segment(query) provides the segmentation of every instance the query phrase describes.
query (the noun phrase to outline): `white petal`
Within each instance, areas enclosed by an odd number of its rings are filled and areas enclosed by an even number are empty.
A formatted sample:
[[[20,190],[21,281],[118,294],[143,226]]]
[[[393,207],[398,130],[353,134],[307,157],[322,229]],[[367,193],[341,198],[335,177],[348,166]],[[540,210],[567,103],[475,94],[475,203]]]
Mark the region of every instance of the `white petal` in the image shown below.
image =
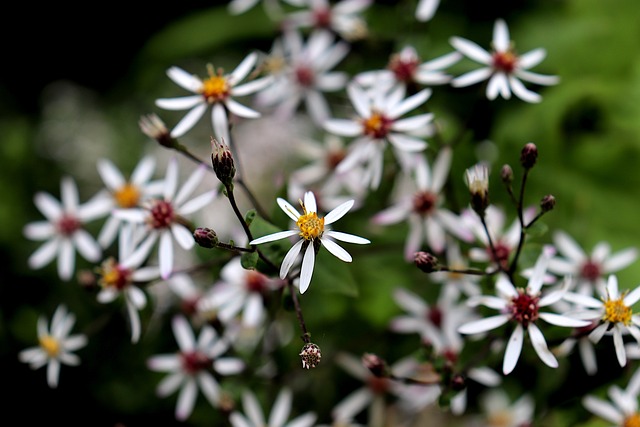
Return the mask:
[[[538,94],[534,92],[527,89],[524,85],[518,78],[514,76],[509,76],[509,85],[514,94],[519,98],[527,102],[532,103],[537,103],[541,101],[542,97]]]
[[[336,243],[329,239],[323,238],[321,241],[323,246],[332,254],[341,260],[345,262],[351,262],[352,258],[350,254],[344,249]]]
[[[50,221],[55,221],[61,217],[63,213],[63,208],[59,201],[54,198],[51,194],[43,192],[37,192],[34,197],[34,202],[39,211]]]
[[[510,315],[505,314],[498,315],[469,322],[462,325],[457,328],[458,332],[464,334],[475,334],[495,329],[503,325],[509,321]]]
[[[73,235],[73,241],[78,251],[86,260],[94,262],[98,261],[100,259],[102,252],[100,245],[96,241],[87,231],[83,229],[78,229]]]
[[[195,244],[195,241],[193,235],[184,225],[178,224],[171,224],[171,233],[180,246],[184,249],[187,250],[191,249]]]
[[[207,171],[206,167],[202,164],[195,168],[195,169],[184,183],[179,191],[173,200],[174,204],[179,206],[183,204],[186,200],[193,192],[200,183],[204,177],[204,176]]]
[[[283,426],[289,416],[291,410],[292,398],[292,392],[287,388],[283,388],[277,397],[272,408],[271,413],[268,420],[268,426]]]
[[[450,82],[453,87],[464,87],[472,85],[485,80],[491,76],[493,72],[491,68],[487,67],[484,67],[479,69],[468,72],[462,75],[455,78]]]
[[[324,217],[324,224],[327,225],[331,224],[335,222],[344,216],[353,206],[355,202],[354,200],[350,200],[343,203],[332,210]]]
[[[540,318],[551,324],[559,326],[572,327],[583,327],[588,326],[591,322],[589,321],[572,318],[568,316],[552,313],[542,312],[538,314]]]
[[[588,395],[583,398],[582,403],[589,411],[606,420],[617,425],[621,425],[624,419],[624,414],[610,403],[608,402],[590,395]]]
[[[114,164],[111,160],[102,158],[98,160],[97,165],[98,172],[101,177],[102,181],[105,183],[106,187],[113,191],[117,190],[121,188],[126,184],[126,180],[122,174]]]
[[[608,274],[619,270],[628,266],[634,262],[638,257],[638,252],[636,248],[628,248],[628,249],[618,252],[610,257],[604,261],[603,266],[604,272]]]
[[[335,239],[345,242],[359,244],[366,244],[371,243],[369,240],[361,237],[345,233],[344,233],[331,230],[326,232],[325,231],[325,235]]]
[[[139,341],[141,331],[141,327],[139,315],[134,304],[128,303],[126,305],[129,317],[131,329],[131,342],[135,344]]]
[[[309,287],[313,272],[315,261],[315,253],[314,248],[312,243],[310,243],[307,248],[305,252],[301,267],[300,282],[300,293],[303,294]]]
[[[287,231],[283,231],[260,237],[253,240],[248,244],[255,245],[274,241],[283,239],[298,234],[298,231],[294,230],[289,230]]]
[[[534,323],[530,323],[528,327],[528,331],[530,339],[535,351],[543,362],[547,365],[553,368],[557,368],[558,364],[557,360],[550,350],[548,348],[546,342],[542,333],[538,327]]]
[[[282,263],[280,271],[280,278],[283,279],[286,277],[291,267],[295,261],[300,251],[305,240],[301,239],[292,246],[285,256]],[[309,245],[312,246],[312,244]]]
[[[509,49],[510,41],[510,37],[508,28],[506,23],[503,19],[499,19],[495,21],[494,28],[493,37],[492,39],[493,45],[496,51],[500,52],[504,52]]]
[[[258,56],[256,52],[250,52],[242,61],[230,74],[228,78],[234,87],[238,82],[242,80],[249,74],[256,63]]]
[[[189,96],[176,98],[170,98],[156,99],[155,105],[163,109],[175,111],[190,109],[194,107],[199,104],[207,106],[206,105],[202,96],[203,95],[193,95]]]
[[[503,363],[503,372],[505,376],[512,372],[516,365],[520,355],[522,349],[524,337],[524,330],[521,324],[517,324],[509,340],[505,351]]]
[[[29,267],[33,269],[39,269],[50,263],[54,259],[58,252],[61,240],[58,238],[54,238],[41,245],[33,254],[29,257],[28,262]]]
[[[202,80],[198,77],[186,71],[181,68],[176,66],[171,66],[166,72],[167,75],[172,81],[188,91],[196,93],[202,88],[203,84]]]
[[[466,39],[453,36],[455,37],[450,38],[450,42],[453,46],[453,47],[466,56],[477,62],[482,64],[489,65],[492,63],[492,57],[490,53],[481,47],[476,43]]]
[[[277,203],[282,210],[294,221],[297,221],[300,217],[301,216],[297,209],[292,206],[289,202],[284,199],[280,198],[277,198]]]
[[[161,234],[160,239],[159,251],[158,252],[161,277],[166,280],[171,274],[173,267],[173,244],[171,236],[171,232],[167,230]]]
[[[71,241],[67,239],[63,239],[60,241],[60,245],[58,253],[58,260],[57,264],[59,277],[63,280],[69,280],[73,273],[75,266],[75,254],[74,247]]]
[[[257,118],[261,116],[261,113],[257,111],[243,105],[232,99],[227,100],[226,105],[230,112],[234,114],[239,117],[246,118]]]
[[[184,421],[191,415],[197,396],[197,385],[194,378],[188,376],[180,391],[176,407],[175,416],[180,421]]]
[[[519,56],[518,61],[518,66],[523,69],[528,69],[533,67],[539,64],[546,56],[546,50],[543,48],[538,48],[533,50]]]
[[[311,191],[307,191],[304,195],[304,201],[303,201],[306,212],[308,213],[312,212],[317,213],[317,206],[315,196],[313,192]]]
[[[187,113],[178,123],[171,131],[171,136],[175,138],[179,138],[194,127],[196,123],[200,120],[206,111],[208,107],[206,103],[198,104]]]

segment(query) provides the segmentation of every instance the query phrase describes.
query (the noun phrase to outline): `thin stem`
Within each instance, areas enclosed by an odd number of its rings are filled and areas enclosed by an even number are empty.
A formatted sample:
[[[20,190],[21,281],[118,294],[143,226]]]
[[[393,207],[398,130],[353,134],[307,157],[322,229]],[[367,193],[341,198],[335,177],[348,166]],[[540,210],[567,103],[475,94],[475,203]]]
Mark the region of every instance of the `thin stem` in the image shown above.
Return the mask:
[[[494,270],[490,271],[487,271],[469,268],[470,269],[453,269],[446,266],[439,266],[435,271],[449,272],[452,273],[472,275],[477,275],[481,276],[486,275],[492,275],[501,270],[499,269]]]
[[[310,343],[310,335],[306,327],[303,316],[301,307],[298,298],[296,289],[293,285],[293,279],[287,279],[287,286],[291,295],[295,310],[298,321],[302,332],[302,339],[306,345]]]
[[[520,235],[518,245],[511,265],[509,271],[509,276],[512,277],[517,267],[518,260],[524,244],[525,236],[525,232],[526,228],[524,223],[523,208],[523,203],[525,188],[529,170],[525,168],[523,175],[521,184],[519,197],[517,203],[517,209],[518,217],[520,224]]]

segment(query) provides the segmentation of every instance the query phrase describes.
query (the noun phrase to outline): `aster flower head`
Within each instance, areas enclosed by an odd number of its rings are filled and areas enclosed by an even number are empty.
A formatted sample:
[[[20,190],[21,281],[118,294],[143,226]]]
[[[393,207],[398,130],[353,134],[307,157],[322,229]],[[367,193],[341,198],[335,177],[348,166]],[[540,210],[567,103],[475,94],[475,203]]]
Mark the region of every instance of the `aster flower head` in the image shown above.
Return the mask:
[[[23,230],[24,235],[29,239],[39,241],[45,241],[28,259],[29,268],[38,269],[43,267],[57,257],[57,267],[59,278],[66,281],[71,278],[75,268],[76,251],[88,261],[94,262],[98,261],[102,253],[101,247],[91,234],[84,228],[86,223],[106,215],[111,208],[111,201],[101,193],[85,203],[79,203],[78,189],[74,179],[70,177],[63,177],[61,181],[61,201],[56,200],[51,194],[44,192],[38,192],[34,197],[34,202],[39,211],[45,216],[45,220],[32,222],[26,225]]]
[[[238,358],[223,356],[229,348],[229,343],[222,337],[209,325],[203,326],[198,336],[197,340],[189,323],[184,316],[176,315],[172,320],[172,327],[174,335],[179,346],[179,352],[172,354],[155,355],[148,359],[147,364],[152,371],[168,373],[159,384],[156,391],[160,397],[165,397],[180,389],[175,414],[177,420],[184,421],[189,417],[193,410],[197,398],[198,390],[202,392],[210,404],[215,407],[219,406],[221,395],[220,385],[216,377],[235,374],[244,369],[244,363]]]
[[[292,408],[293,392],[288,388],[283,388],[278,394],[272,408],[268,418],[265,422],[265,415],[259,402],[255,394],[249,390],[245,390],[242,395],[242,400],[244,415],[238,411],[232,411],[229,419],[232,427],[310,427],[314,425],[317,415],[312,412],[307,412],[293,419],[289,420]]]
[[[87,345],[87,337],[83,334],[69,335],[76,321],[74,314],[68,311],[65,305],[59,305],[54,313],[49,327],[45,318],[40,316],[37,323],[38,346],[25,349],[20,352],[18,357],[21,362],[28,363],[33,370],[38,369],[47,364],[47,382],[50,388],[56,388],[58,384],[61,365],[76,366],[80,364],[80,359],[74,352]]]
[[[186,217],[198,211],[211,202],[217,195],[217,190],[207,191],[191,199],[188,199],[201,182],[207,172],[203,164],[192,172],[179,190],[178,187],[178,164],[176,158],[172,158],[167,167],[164,183],[162,197],[150,199],[141,207],[126,209],[116,209],[113,214],[124,221],[144,225],[148,234],[147,239],[155,242],[159,239],[159,263],[161,276],[164,280],[169,277],[173,268],[174,258],[173,239],[184,249],[189,251],[195,244],[194,236],[188,227]]]
[[[587,337],[596,345],[604,335],[612,335],[616,354],[620,366],[626,366],[627,360],[623,335],[630,334],[640,346],[640,316],[634,313],[632,308],[640,299],[640,285],[631,291],[627,290],[620,292],[617,277],[611,273],[608,278],[605,291],[598,299],[588,295],[570,292],[565,295],[564,299],[585,308],[575,313],[577,317],[591,321],[599,321],[599,325],[591,331]]]
[[[640,424],[640,412],[638,408],[638,397],[640,394],[640,370],[636,370],[624,390],[617,385],[613,385],[608,388],[608,400],[589,394],[583,397],[582,402],[583,406],[593,414],[617,427],[634,427]]]
[[[554,325],[568,327],[580,327],[587,326],[590,322],[550,312],[544,312],[539,310],[556,302],[562,298],[566,291],[566,287],[542,295],[541,290],[549,260],[553,253],[553,248],[548,246],[543,251],[537,261],[533,272],[525,288],[516,288],[505,274],[500,274],[496,282],[497,296],[481,296],[469,298],[468,303],[472,306],[482,305],[500,311],[497,315],[465,323],[457,329],[461,334],[477,334],[492,330],[511,322],[514,326],[505,351],[503,363],[503,372],[506,376],[514,370],[519,358],[523,347],[525,332],[529,337],[532,345],[536,353],[545,364],[553,368],[558,367],[558,360],[548,348],[542,330],[538,327],[539,319]]]
[[[299,288],[302,295],[308,289],[311,279],[315,262],[316,251],[324,247],[332,254],[344,262],[351,262],[352,258],[350,254],[335,242],[334,239],[345,242],[359,244],[367,244],[371,242],[364,238],[345,233],[332,230],[326,227],[343,217],[351,208],[355,204],[353,200],[348,201],[331,210],[325,217],[318,217],[315,195],[309,191],[304,194],[304,201],[300,200],[302,214],[286,200],[278,197],[277,202],[280,207],[296,224],[297,229],[279,232],[258,238],[251,241],[251,245],[266,243],[298,235],[300,238],[285,255],[280,270],[280,278],[284,280],[299,255],[303,251],[303,258],[301,267]]]
[[[488,79],[486,93],[487,99],[494,100],[500,95],[505,99],[509,99],[512,93],[519,98],[527,102],[534,103],[542,101],[540,95],[526,88],[522,81],[526,81],[539,85],[555,85],[559,80],[557,76],[542,75],[528,70],[540,63],[546,57],[546,49],[538,48],[521,55],[517,54],[510,39],[508,27],[504,20],[497,19],[494,26],[491,53],[472,41],[459,37],[452,37],[450,42],[459,52],[484,66],[479,69],[467,73],[453,79],[451,83],[454,87],[462,87],[469,86]]]
[[[267,76],[240,84],[250,74],[258,59],[257,53],[253,52],[247,55],[243,60],[231,73],[227,74],[220,68],[216,69],[211,65],[207,66],[208,77],[203,79],[176,66],[169,68],[167,74],[171,80],[194,95],[176,98],[162,98],[156,100],[156,106],[168,110],[190,110],[171,131],[171,137],[177,138],[183,135],[191,129],[210,107],[213,130],[215,135],[225,141],[230,141],[228,113],[244,118],[259,118],[260,113],[239,103],[235,98],[251,94],[262,89],[271,83],[271,77]]]
[[[328,0],[305,0],[304,3],[307,8],[302,10],[291,13],[285,18],[284,25],[285,28],[311,28],[324,31],[336,33],[346,40],[352,41],[364,38],[368,32],[366,23],[361,14],[374,2],[371,0],[341,0],[333,4]]]
[[[402,116],[423,104],[431,96],[431,89],[424,89],[415,94],[405,98],[406,90],[402,84],[390,88],[384,85],[369,89],[364,88],[354,80],[347,87],[347,92],[358,117],[351,119],[330,119],[324,122],[324,130],[336,135],[355,138],[351,143],[350,151],[345,158],[338,166],[336,172],[341,173],[361,164],[366,166],[366,174],[363,185],[367,185],[372,189],[377,189],[380,184],[384,162],[384,154],[387,143],[392,145],[398,161],[405,163],[407,153],[417,153],[427,148],[427,143],[423,138],[432,134],[432,124],[433,114],[426,113],[404,118]]]

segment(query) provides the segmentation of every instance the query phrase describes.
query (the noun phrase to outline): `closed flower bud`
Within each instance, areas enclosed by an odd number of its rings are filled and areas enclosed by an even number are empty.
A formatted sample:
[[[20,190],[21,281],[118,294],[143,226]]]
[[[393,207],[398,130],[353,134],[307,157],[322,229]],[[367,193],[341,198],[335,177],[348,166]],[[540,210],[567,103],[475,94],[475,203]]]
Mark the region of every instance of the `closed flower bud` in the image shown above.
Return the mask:
[[[306,343],[299,355],[301,357],[302,363],[303,368],[307,369],[311,368],[315,368],[319,363],[321,359],[321,352],[320,347],[313,343]]]
[[[552,195],[547,195],[543,197],[541,201],[540,206],[543,212],[547,212],[551,210],[555,207],[556,201],[554,196]]]
[[[199,246],[206,248],[213,248],[217,246],[218,240],[217,236],[214,230],[207,228],[196,228],[193,235],[196,242]]]
[[[531,169],[535,164],[537,160],[538,155],[538,151],[536,145],[532,143],[528,143],[522,148],[520,160],[522,165],[525,169]]]
[[[227,145],[223,142],[221,143],[212,138],[211,140],[212,152],[211,159],[212,157],[212,166],[219,180],[226,186],[231,186],[233,179],[235,176],[236,171],[232,154]]]
[[[161,145],[168,148],[172,148],[176,146],[177,142],[171,135],[163,121],[155,114],[151,114],[142,117],[139,121],[139,126],[143,133],[149,137],[157,141]]]
[[[486,165],[478,164],[473,167],[466,170],[465,173],[465,180],[471,196],[471,206],[478,215],[483,216],[486,209],[489,203],[488,172],[488,169]]]
[[[387,365],[385,361],[377,355],[369,353],[365,353],[361,359],[363,364],[375,377],[382,378],[389,376]]]
[[[438,264],[438,260],[435,256],[431,254],[426,252],[420,251],[415,254],[414,259],[415,265],[422,271],[426,273],[430,273],[436,271]]]
[[[511,167],[507,164],[504,164],[501,170],[501,178],[504,183],[508,185],[512,183],[513,179],[513,171]]]

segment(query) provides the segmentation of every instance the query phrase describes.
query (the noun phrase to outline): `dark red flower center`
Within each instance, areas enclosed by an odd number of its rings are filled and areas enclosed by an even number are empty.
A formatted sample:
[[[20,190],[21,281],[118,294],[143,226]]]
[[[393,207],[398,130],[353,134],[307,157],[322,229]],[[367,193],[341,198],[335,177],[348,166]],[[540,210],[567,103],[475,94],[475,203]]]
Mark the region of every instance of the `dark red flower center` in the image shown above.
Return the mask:
[[[313,11],[313,17],[316,27],[322,28],[326,28],[330,27],[331,21],[331,10],[328,8],[320,8],[322,9],[317,9]]]
[[[82,224],[77,218],[68,214],[64,214],[58,221],[56,225],[59,233],[65,236],[70,236],[76,231],[81,228]]]
[[[368,387],[373,393],[377,395],[381,395],[386,394],[389,389],[390,385],[388,379],[386,378],[371,376],[368,380]]]
[[[393,72],[397,80],[407,83],[410,83],[414,81],[414,76],[418,67],[419,63],[418,59],[406,60],[401,59],[399,55],[394,55],[389,62],[388,69]]]
[[[513,72],[517,66],[517,62],[518,58],[514,53],[510,51],[504,52],[494,52],[492,56],[492,64],[494,69],[509,74]]]
[[[376,139],[381,139],[386,137],[390,131],[393,123],[393,120],[389,118],[378,112],[373,112],[370,117],[362,121],[363,129],[363,133],[366,135]]]
[[[198,351],[194,351],[190,352],[186,352],[181,354],[182,364],[184,371],[192,375],[211,367],[213,361],[203,353]]]
[[[165,228],[169,227],[174,220],[175,216],[173,207],[171,203],[164,200],[156,200],[150,210],[150,216],[149,221],[151,226],[156,229]]]
[[[580,276],[594,283],[601,275],[601,266],[597,263],[591,260],[587,260],[581,267]]]
[[[413,200],[413,211],[421,215],[426,216],[432,213],[436,205],[437,199],[437,195],[431,192],[427,191],[423,191],[418,193],[414,195]]]
[[[486,250],[492,262],[499,264],[503,269],[508,268],[508,264],[511,251],[511,248],[502,241],[494,242],[494,247],[495,251],[491,251],[491,247],[487,247]]]
[[[246,287],[249,292],[262,293],[266,290],[266,286],[267,280],[266,276],[258,272],[254,271],[246,271]]]
[[[536,321],[539,315],[538,310],[539,296],[532,296],[526,293],[524,289],[520,288],[518,290],[518,295],[512,298],[511,304],[509,307],[511,313],[512,319],[520,323],[526,328],[531,323]]]
[[[300,66],[296,67],[295,72],[296,79],[299,84],[304,87],[312,87],[315,80],[315,75],[314,71],[309,66]]]
[[[442,310],[437,307],[431,307],[431,308],[427,313],[427,319],[434,325],[438,327],[440,327],[442,323],[442,321],[443,315]]]

